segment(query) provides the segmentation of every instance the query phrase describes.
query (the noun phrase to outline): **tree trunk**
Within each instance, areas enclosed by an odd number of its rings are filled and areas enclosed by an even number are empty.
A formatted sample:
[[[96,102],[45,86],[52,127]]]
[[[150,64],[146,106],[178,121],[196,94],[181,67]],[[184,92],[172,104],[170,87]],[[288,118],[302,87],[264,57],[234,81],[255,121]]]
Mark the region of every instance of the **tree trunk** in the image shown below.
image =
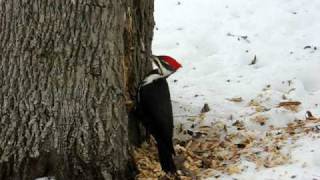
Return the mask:
[[[151,53],[152,30],[154,25],[153,16],[153,0],[144,1],[136,0],[0,0],[0,180],[28,180],[44,176],[54,176],[59,180],[85,179],[92,180],[107,179],[129,179],[132,162],[128,137],[128,119],[126,105],[135,93],[135,87],[151,66],[147,58]]]

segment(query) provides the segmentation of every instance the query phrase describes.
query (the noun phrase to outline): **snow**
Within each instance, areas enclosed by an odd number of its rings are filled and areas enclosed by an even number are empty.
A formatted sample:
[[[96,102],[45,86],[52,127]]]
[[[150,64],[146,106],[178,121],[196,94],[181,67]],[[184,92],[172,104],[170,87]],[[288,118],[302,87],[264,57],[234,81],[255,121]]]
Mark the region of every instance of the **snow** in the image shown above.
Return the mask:
[[[275,127],[283,127],[297,119],[305,119],[305,111],[310,111],[316,117],[320,117],[320,72],[320,21],[320,0],[270,0],[266,1],[256,0],[227,0],[223,1],[213,0],[175,0],[155,0],[155,14],[156,28],[154,32],[153,53],[169,55],[177,59],[182,64],[183,68],[169,78],[172,99],[173,101],[176,125],[183,124],[190,127],[190,122],[186,121],[186,117],[198,115],[204,103],[208,103],[211,109],[206,115],[203,124],[208,124],[220,120],[230,125],[236,120],[242,120],[248,129],[262,134],[267,131],[271,125]],[[287,145],[285,149],[291,153],[291,163],[271,168],[256,169],[254,164],[243,160],[242,165],[247,167],[244,171],[238,174],[230,175],[224,174],[219,178],[226,179],[320,179],[320,139],[307,136]],[[302,102],[296,112],[277,107],[280,102],[289,100]],[[247,105],[253,100],[268,110],[260,112],[255,112],[252,107]],[[250,120],[257,116],[263,116],[268,118],[264,127]],[[230,101],[230,99],[241,97],[243,101],[239,102]],[[250,66],[255,56],[257,61]]]

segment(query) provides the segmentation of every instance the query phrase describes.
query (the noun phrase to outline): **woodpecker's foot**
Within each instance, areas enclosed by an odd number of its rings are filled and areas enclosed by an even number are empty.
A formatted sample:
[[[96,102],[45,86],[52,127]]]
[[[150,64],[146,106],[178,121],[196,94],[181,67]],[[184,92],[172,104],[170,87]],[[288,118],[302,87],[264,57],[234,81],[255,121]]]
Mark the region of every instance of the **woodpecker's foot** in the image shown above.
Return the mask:
[[[135,105],[133,101],[129,100],[127,100],[126,102],[125,100],[125,104],[126,106],[127,112],[131,112],[133,110],[134,106]]]

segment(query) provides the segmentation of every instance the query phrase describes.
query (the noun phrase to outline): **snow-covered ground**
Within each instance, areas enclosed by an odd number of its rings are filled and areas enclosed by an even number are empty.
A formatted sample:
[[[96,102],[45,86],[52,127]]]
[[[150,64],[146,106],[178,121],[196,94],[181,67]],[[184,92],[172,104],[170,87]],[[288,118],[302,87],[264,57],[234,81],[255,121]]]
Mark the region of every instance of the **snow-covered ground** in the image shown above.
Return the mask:
[[[183,68],[169,78],[172,98],[174,106],[176,127],[182,124],[187,128],[192,124],[185,118],[199,114],[204,103],[208,103],[210,110],[201,121],[201,125],[209,125],[214,122],[221,121],[225,122],[230,130],[233,123],[237,120],[243,123],[248,130],[260,134],[270,131],[270,127],[285,127],[296,119],[305,119],[306,111],[310,111],[316,117],[320,117],[320,0],[223,0],[155,0],[155,14],[156,28],[154,32],[153,53],[171,55],[183,64]],[[298,138],[296,141],[283,146],[290,153],[290,163],[268,168],[256,168],[256,165],[245,160],[241,161],[242,172],[233,174],[223,174],[218,178],[225,179],[235,178],[244,180],[251,179],[308,179],[313,180],[320,179],[320,140],[316,133]],[[298,101],[302,103],[293,111],[278,106],[281,101]],[[254,121],[258,117],[264,117],[263,125]]]

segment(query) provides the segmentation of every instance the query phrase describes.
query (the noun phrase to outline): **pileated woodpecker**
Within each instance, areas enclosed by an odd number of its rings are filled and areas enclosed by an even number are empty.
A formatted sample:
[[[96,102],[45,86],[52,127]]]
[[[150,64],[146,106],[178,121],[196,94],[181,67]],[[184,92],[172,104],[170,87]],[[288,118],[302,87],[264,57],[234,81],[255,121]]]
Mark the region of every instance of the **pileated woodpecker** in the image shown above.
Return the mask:
[[[163,170],[167,173],[169,172],[173,173],[177,170],[173,160],[173,156],[175,153],[172,140],[173,134],[173,117],[171,101],[169,89],[166,79],[168,77],[179,69],[181,66],[176,60],[171,57],[167,56],[152,56],[151,58],[153,62],[157,67],[157,69],[152,70],[145,78],[140,84],[137,92],[136,103],[136,113],[149,133],[154,137],[157,143],[158,152],[161,166]]]

